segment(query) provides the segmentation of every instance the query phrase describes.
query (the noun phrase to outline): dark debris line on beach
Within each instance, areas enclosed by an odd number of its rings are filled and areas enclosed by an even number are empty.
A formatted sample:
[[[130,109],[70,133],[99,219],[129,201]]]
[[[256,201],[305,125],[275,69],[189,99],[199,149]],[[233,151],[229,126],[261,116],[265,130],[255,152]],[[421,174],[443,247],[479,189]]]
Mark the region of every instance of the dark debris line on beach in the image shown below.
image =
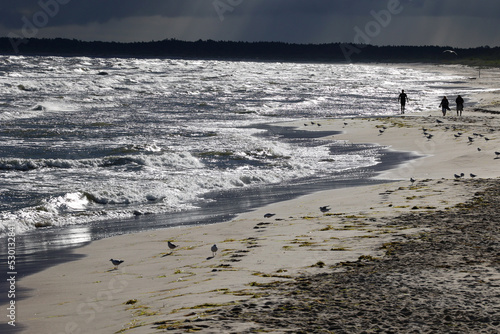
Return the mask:
[[[405,214],[390,222],[391,225],[422,227],[431,227],[430,231],[409,238],[404,242],[384,244],[386,255],[382,259],[363,257],[355,262],[348,262],[335,266],[331,273],[301,277],[291,282],[276,283],[262,288],[265,297],[250,300],[245,303],[220,309],[202,322],[209,328],[224,333],[236,332],[237,324],[252,323],[252,328],[245,332],[321,333],[500,333],[500,249],[498,228],[500,205],[500,180],[470,180],[481,186],[486,182],[487,190],[475,194],[472,200],[451,210],[431,213],[415,213]]]

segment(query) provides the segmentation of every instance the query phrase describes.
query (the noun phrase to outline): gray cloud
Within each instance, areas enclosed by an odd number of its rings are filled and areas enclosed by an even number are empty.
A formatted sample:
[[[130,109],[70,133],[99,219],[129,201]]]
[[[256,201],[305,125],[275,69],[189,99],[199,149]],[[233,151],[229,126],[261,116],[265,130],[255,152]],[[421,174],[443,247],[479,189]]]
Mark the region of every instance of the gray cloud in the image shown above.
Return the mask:
[[[392,3],[398,5],[396,0],[194,0],[17,0],[0,0],[0,35],[6,35],[10,32],[21,34],[26,21],[34,22],[38,14],[52,10],[46,22],[41,22],[36,37],[61,37],[94,40],[132,41],[171,38],[193,40],[201,39],[258,41],[262,40],[306,43],[353,42],[356,33],[355,28],[363,29],[376,19],[369,13],[383,11]],[[496,30],[499,25],[500,0],[399,0],[400,13],[391,16],[389,24],[381,28],[369,41],[375,44],[408,44],[415,45],[441,44],[459,46],[500,45]],[[217,11],[213,4],[226,4],[225,9]]]

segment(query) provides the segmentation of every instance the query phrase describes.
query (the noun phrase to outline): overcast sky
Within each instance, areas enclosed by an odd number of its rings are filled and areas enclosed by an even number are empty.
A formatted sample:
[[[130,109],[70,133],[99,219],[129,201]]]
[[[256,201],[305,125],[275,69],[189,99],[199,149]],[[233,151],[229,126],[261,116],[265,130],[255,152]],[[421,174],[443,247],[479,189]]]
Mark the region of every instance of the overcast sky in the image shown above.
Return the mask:
[[[378,45],[434,45],[458,47],[500,46],[500,0],[495,0],[0,0],[0,35],[15,38],[25,37],[52,38],[58,37],[92,41],[96,40],[125,42],[161,40],[169,38],[188,40],[277,41],[303,43],[359,42]]]

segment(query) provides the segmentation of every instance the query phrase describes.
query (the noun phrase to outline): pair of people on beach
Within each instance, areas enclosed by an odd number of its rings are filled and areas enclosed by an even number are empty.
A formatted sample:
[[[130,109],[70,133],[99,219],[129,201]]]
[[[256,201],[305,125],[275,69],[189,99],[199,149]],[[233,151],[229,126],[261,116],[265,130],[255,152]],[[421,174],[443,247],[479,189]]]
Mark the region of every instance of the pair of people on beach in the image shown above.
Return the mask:
[[[405,114],[405,108],[406,104],[409,100],[404,90],[403,89],[398,98],[399,103],[400,101],[401,107],[401,114]],[[457,109],[457,116],[461,116],[463,111],[464,106],[464,102],[463,98],[459,95],[456,99]],[[441,102],[440,107],[442,108],[443,116],[446,116],[446,112],[447,110],[451,110],[449,107],[449,102],[445,96]]]
[[[464,100],[463,99],[459,94],[455,101],[457,106],[456,107],[457,112],[457,116],[461,116],[463,111],[464,104]],[[441,102],[440,106],[442,109],[443,116],[446,116],[446,112],[449,110],[451,110],[449,107],[449,102],[446,96],[444,96]]]

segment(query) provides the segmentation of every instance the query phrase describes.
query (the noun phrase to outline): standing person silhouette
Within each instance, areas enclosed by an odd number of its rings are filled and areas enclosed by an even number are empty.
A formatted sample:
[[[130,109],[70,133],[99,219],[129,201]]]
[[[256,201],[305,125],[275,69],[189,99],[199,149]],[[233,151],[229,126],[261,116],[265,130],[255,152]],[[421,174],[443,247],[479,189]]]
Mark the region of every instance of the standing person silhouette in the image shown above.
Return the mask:
[[[463,99],[459,94],[457,98],[456,97],[457,112],[457,116],[462,116],[462,114],[464,106],[464,101]]]
[[[401,113],[404,114],[405,112],[405,106],[407,101],[409,100],[406,93],[405,93],[403,89],[398,98],[399,103],[400,101],[401,107]]]

